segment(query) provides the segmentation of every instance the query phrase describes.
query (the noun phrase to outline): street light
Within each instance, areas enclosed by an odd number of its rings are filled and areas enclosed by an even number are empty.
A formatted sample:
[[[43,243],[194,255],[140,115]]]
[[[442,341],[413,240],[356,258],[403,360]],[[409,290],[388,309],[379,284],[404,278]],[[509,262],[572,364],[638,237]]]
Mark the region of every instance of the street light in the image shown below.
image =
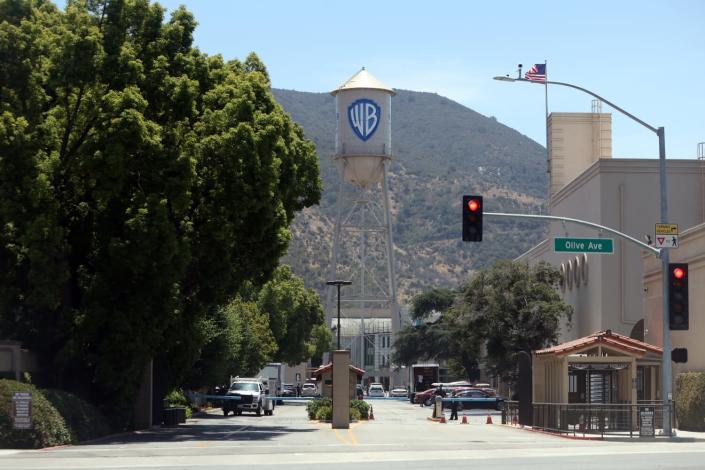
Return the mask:
[[[664,434],[671,436],[672,432],[671,425],[669,401],[672,395],[671,390],[671,360],[670,356],[671,344],[668,310],[669,306],[668,292],[669,256],[668,249],[661,248],[660,257],[662,261],[662,320],[663,336],[662,373]],[[667,195],[665,153],[665,132],[664,127],[654,127],[641,120],[613,103],[586,89],[572,84],[545,80],[535,81],[524,78],[512,78],[508,76],[495,76],[494,80],[513,82],[527,82],[542,85],[558,85],[576,89],[588,94],[605,103],[658,135],[659,147],[660,204],[660,217],[662,223],[668,223],[667,210]]]
[[[346,285],[351,285],[352,283],[351,281],[336,280],[332,281],[326,281],[326,285],[337,286],[337,350],[340,350],[340,315],[341,311],[340,296],[340,290],[341,286]]]

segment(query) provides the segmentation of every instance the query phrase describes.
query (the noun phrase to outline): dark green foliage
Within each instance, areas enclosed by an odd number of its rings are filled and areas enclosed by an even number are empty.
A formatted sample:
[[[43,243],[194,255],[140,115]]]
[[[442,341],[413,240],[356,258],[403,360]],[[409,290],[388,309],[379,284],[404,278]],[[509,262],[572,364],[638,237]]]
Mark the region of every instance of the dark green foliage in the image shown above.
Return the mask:
[[[195,18],[181,7],[166,20],[163,7],[145,0],[69,1],[64,13],[49,1],[0,0],[0,299],[0,336],[16,339],[41,354],[52,384],[81,391],[127,426],[144,364],[153,356],[169,366],[169,381],[178,384],[211,337],[211,320],[218,306],[225,305],[248,280],[259,286],[268,280],[292,237],[288,227],[297,211],[318,202],[321,186],[314,147],[273,98],[265,68],[253,53],[243,63],[205,55],[192,46]]]
[[[0,384],[0,448],[40,448],[68,444],[72,442],[72,436],[66,421],[52,404],[38,389],[31,385],[9,380],[1,379]],[[12,396],[14,392],[32,392],[32,410],[33,428],[29,430],[13,430],[11,413],[12,405]]]
[[[317,413],[318,415],[320,409],[328,408],[332,410],[332,400],[326,396],[321,398],[317,398],[309,401],[306,406],[306,409],[309,419],[322,419],[317,417]]]
[[[454,294],[454,306],[449,299],[450,291],[442,290],[429,291],[414,298],[415,318],[423,319],[417,324],[408,326],[399,333],[395,343],[395,362],[410,365],[421,360],[446,360],[457,375],[472,380],[479,378],[479,365],[482,358],[489,374],[499,376],[510,383],[516,379],[516,355],[521,351],[530,352],[556,343],[561,321],[570,322],[573,308],[563,302],[555,288],[560,278],[559,271],[544,262],[530,268],[524,262],[500,261],[474,274],[458,294]],[[434,310],[441,314],[430,321],[425,315]]]
[[[174,389],[166,395],[165,399],[169,407],[181,407],[185,408],[186,412],[186,418],[190,419],[192,415],[191,403],[181,389]]]
[[[675,406],[678,428],[682,430],[702,432],[705,431],[705,372],[689,372],[679,374],[676,381]]]
[[[322,397],[309,401],[306,407],[307,414],[309,419],[314,420],[328,421],[332,419],[332,400],[326,397]],[[350,405],[350,420],[368,419],[370,406],[365,402],[361,400],[351,400]]]
[[[433,312],[442,312],[446,311],[453,305],[455,298],[455,293],[449,289],[436,289],[419,294],[412,299],[412,306],[410,314],[412,319],[419,320]]]
[[[573,309],[562,300],[556,288],[560,279],[559,271],[544,261],[530,268],[524,262],[498,261],[488,268],[481,270],[470,279],[464,290],[461,309],[466,318],[469,331],[482,340],[486,350],[486,366],[490,375],[496,375],[511,383],[516,380],[517,368],[517,355],[520,351],[529,352],[556,344],[561,322],[570,323]]]
[[[81,442],[105,436],[111,432],[111,426],[107,418],[102,414],[98,408],[70,393],[64,391],[53,389],[48,389],[41,391],[47,400],[52,404],[64,419],[68,428],[72,435],[72,442]]]
[[[351,400],[350,404],[351,410],[357,411],[358,415],[357,419],[362,419],[367,420],[369,416],[370,405],[363,400]],[[351,414],[352,416],[352,411]]]

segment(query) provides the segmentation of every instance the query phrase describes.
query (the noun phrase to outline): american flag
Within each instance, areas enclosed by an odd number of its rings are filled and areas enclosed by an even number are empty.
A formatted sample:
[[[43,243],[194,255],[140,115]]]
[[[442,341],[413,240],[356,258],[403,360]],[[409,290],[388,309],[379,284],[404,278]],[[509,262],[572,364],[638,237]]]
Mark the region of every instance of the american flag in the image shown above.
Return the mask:
[[[532,81],[542,82],[546,81],[546,64],[534,64],[530,70],[525,73],[525,79]]]

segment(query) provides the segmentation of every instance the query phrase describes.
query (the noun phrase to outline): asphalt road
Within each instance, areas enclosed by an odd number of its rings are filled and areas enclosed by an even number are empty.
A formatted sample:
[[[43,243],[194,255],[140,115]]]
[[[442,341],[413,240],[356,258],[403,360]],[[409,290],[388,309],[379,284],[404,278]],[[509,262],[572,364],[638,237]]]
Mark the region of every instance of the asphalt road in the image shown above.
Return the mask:
[[[184,469],[215,470],[237,468],[280,469],[284,466],[292,470],[317,468],[354,469],[429,469],[441,466],[446,470],[481,466],[485,469],[701,469],[705,468],[705,439],[606,441],[571,440],[495,424],[484,424],[488,414],[474,410],[467,425],[455,421],[444,424],[428,421],[431,410],[400,401],[388,402],[374,401],[375,421],[353,423],[349,430],[332,430],[330,424],[307,421],[303,404],[278,406],[271,417],[249,415],[224,417],[217,411],[174,428],[155,429],[111,437],[91,444],[29,451],[0,450],[0,469],[16,470],[93,469]],[[493,411],[493,423],[499,423],[500,415]]]

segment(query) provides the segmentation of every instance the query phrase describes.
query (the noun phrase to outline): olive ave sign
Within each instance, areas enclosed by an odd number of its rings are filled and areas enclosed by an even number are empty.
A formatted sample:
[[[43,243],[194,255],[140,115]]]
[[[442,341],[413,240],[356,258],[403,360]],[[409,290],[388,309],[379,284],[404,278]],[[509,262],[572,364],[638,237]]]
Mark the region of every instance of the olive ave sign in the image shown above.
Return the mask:
[[[609,254],[613,254],[613,239],[609,238],[564,238],[556,237],[554,240],[554,252],[571,252],[586,253]]]

